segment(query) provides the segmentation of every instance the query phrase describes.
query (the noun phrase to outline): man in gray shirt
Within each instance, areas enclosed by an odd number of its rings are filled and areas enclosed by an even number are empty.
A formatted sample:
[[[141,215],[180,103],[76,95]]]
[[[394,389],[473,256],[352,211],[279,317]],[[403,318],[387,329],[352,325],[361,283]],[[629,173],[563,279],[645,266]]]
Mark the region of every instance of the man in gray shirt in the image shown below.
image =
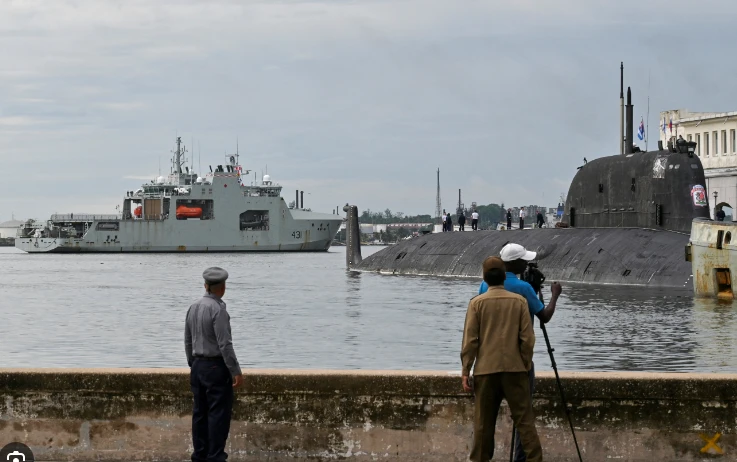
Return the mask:
[[[186,316],[185,329],[185,350],[190,370],[190,383],[194,398],[192,428],[194,452],[191,457],[192,462],[223,462],[227,460],[225,445],[229,432],[233,401],[233,388],[240,386],[242,382],[242,373],[233,348],[229,314],[222,299],[228,274],[223,268],[211,267],[203,272],[206,294],[189,308]]]

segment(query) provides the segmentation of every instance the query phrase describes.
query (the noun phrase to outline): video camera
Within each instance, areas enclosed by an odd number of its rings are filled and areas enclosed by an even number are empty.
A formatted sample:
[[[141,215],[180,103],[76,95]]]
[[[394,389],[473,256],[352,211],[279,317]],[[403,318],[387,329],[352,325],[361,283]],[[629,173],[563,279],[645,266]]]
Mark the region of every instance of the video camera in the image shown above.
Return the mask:
[[[521,279],[527,282],[532,286],[535,291],[535,293],[539,293],[546,278],[535,262],[529,262],[525,270],[522,275]]]

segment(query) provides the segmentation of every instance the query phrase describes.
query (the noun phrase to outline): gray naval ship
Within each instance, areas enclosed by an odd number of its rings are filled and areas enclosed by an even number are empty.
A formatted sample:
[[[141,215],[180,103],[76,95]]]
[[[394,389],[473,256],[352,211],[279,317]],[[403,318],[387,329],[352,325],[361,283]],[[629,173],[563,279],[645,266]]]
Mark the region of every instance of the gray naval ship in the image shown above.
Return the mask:
[[[173,156],[171,174],[166,177],[162,176],[134,191],[125,192],[120,215],[82,215],[73,213],[54,215],[45,223],[29,220],[20,227],[15,243],[16,247],[28,253],[177,252],[327,251],[342,222],[342,216],[335,214],[314,213],[298,207],[297,200],[291,208],[281,196],[282,187],[273,183],[268,175],[264,175],[260,184],[244,185],[247,172],[239,165],[238,153],[227,157],[228,165],[218,165],[202,178],[184,166],[184,148],[179,137]]]

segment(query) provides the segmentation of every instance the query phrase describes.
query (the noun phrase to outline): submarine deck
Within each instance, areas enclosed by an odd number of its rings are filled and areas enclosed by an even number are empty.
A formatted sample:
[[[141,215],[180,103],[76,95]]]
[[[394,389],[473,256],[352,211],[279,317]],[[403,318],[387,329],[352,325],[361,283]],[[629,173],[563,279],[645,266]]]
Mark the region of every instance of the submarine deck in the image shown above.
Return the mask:
[[[498,255],[502,247],[509,242],[521,244],[529,250],[538,252],[538,265],[549,281],[631,285],[654,287],[690,287],[692,276],[692,265],[685,260],[685,247],[689,241],[689,235],[677,232],[642,228],[545,228],[531,230],[459,232],[451,232],[430,234],[407,240],[373,254],[351,269],[388,274],[463,277],[481,278],[481,263],[487,256]]]

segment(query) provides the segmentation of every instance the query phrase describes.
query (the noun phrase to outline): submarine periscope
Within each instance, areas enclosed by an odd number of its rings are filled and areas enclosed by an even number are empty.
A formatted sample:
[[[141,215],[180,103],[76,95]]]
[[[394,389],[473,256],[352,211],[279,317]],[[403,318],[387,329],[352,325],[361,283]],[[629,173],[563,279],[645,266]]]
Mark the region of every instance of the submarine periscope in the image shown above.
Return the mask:
[[[692,284],[692,267],[683,254],[688,243],[692,219],[709,219],[708,197],[704,193],[705,177],[700,158],[694,154],[696,143],[672,139],[664,149],[660,141],[657,151],[643,152],[633,148],[633,110],[631,92],[627,89],[626,132],[620,154],[592,160],[579,168],[569,188],[565,205],[563,220],[569,227],[508,231],[449,232],[429,234],[410,239],[384,249],[362,260],[360,256],[360,244],[357,239],[348,240],[347,265],[351,270],[399,275],[415,275],[481,278],[481,263],[487,256],[498,255],[502,247],[512,241],[538,253],[538,265],[549,281],[628,285],[652,287],[690,288]],[[350,237],[358,227],[358,212],[352,207],[347,224]]]

